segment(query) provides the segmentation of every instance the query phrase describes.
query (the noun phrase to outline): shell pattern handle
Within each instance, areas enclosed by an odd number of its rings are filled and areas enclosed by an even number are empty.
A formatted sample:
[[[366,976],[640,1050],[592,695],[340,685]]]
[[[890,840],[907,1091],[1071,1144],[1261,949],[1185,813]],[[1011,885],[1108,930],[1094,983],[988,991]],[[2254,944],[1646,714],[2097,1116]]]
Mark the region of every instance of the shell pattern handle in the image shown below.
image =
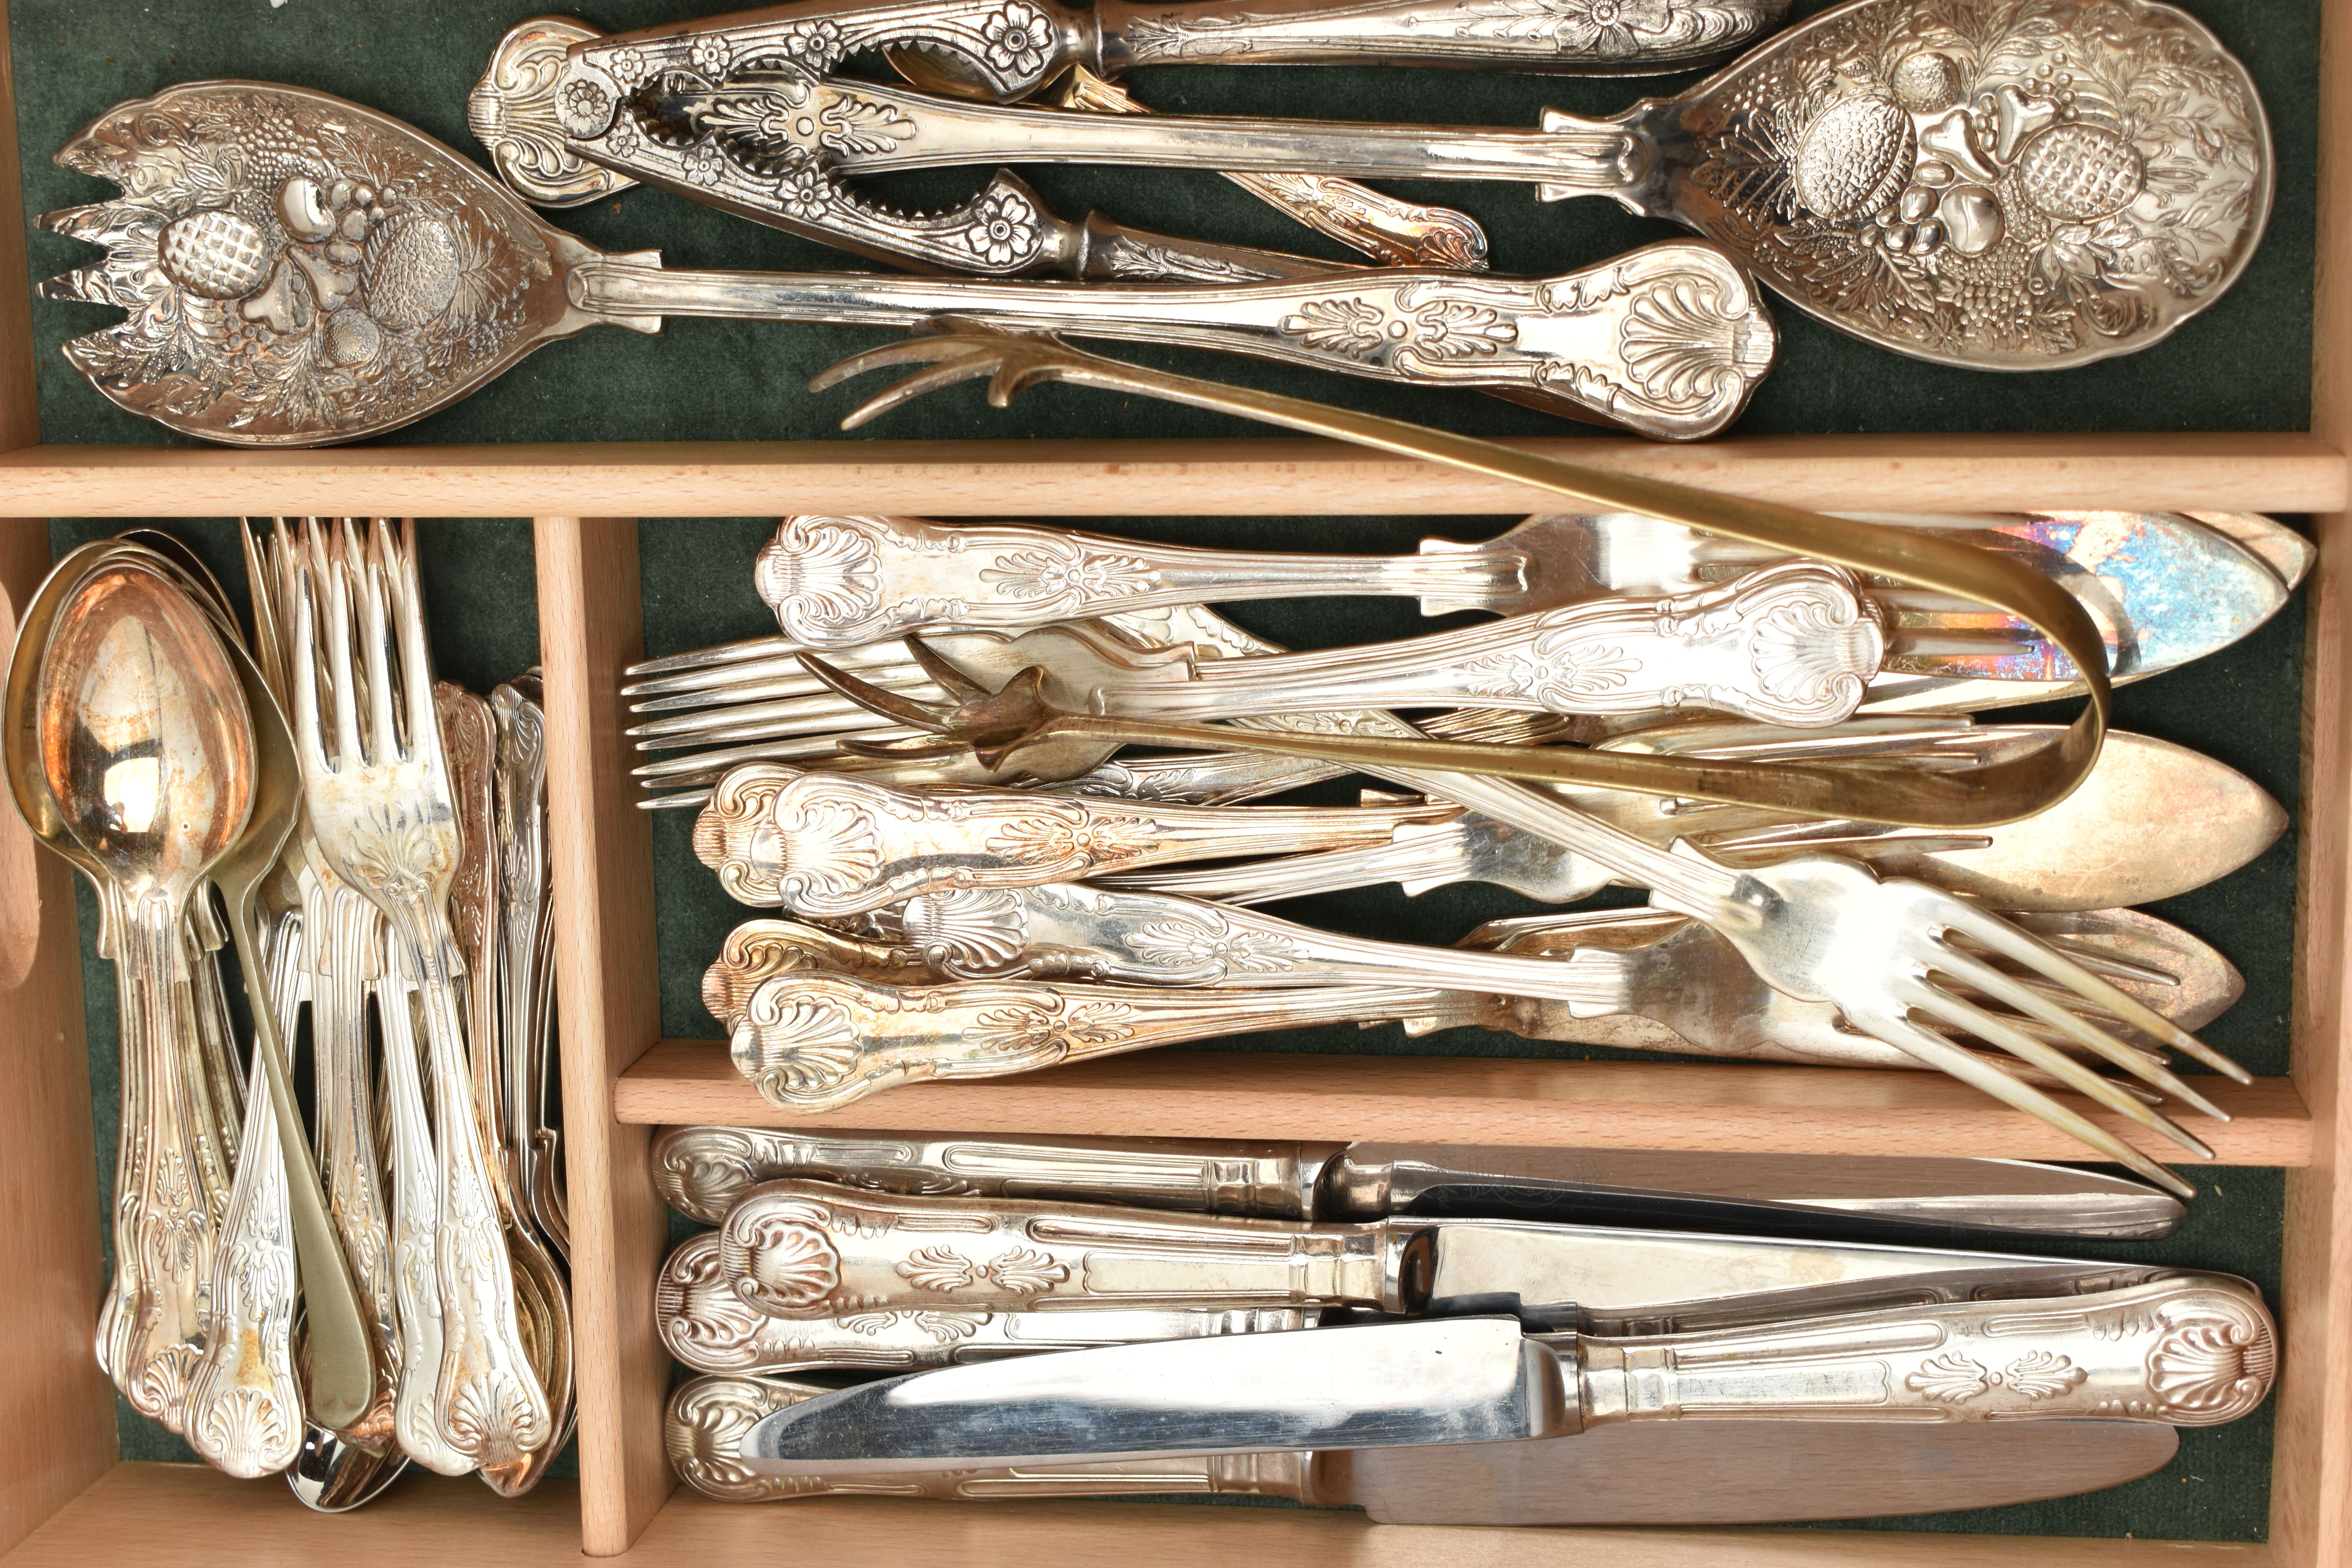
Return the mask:
[[[1211,992],[998,982],[898,987],[842,973],[791,973],[757,985],[731,1026],[730,1054],[737,1068],[767,1100],[783,1109],[809,1112],[833,1110],[901,1083],[1007,1076],[1085,1058],[1255,1030],[1420,1015],[1432,1005],[1423,989],[1320,985],[1261,999],[1255,1011],[1242,1011],[1231,996]]]
[[[665,1417],[665,1448],[674,1470],[696,1489],[720,1500],[750,1502],[820,1496],[868,1495],[957,1500],[1096,1496],[1259,1495],[1309,1501],[1312,1457],[1303,1453],[1265,1453],[1076,1465],[1025,1464],[1017,1468],[958,1469],[952,1472],[836,1478],[782,1476],[753,1472],[740,1458],[743,1439],[761,1417],[826,1391],[814,1385],[761,1376],[711,1375],[688,1380],[673,1392]]]
[[[842,918],[872,910],[934,889],[1034,886],[1183,859],[1213,859],[1385,843],[1401,826],[1448,816],[1450,808],[1188,807],[1002,789],[908,792],[867,778],[755,763],[730,770],[696,821],[692,847],[730,895],[743,902],[815,918]]]
[[[1010,331],[1045,331],[1234,353],[1399,384],[1491,391],[1570,417],[1612,424],[1656,439],[1696,439],[1717,433],[1737,416],[1772,363],[1778,340],[1759,293],[1729,253],[1705,242],[1667,240],[1564,276],[1527,279],[1426,270],[1381,269],[1232,285],[1121,286],[1117,313],[1105,312],[1099,289],[1030,281],[851,274],[738,274],[664,269],[637,256],[586,261],[571,274],[575,306],[612,323],[636,326],[667,316],[908,327],[948,313]],[[1122,124],[1110,117],[1062,113],[1055,120]]]
[[[786,1177],[822,1180],[862,1189],[919,1194],[1058,1198],[1181,1211],[1297,1218],[1307,1215],[1323,1166],[1341,1144],[1230,1143],[1145,1140],[814,1134],[749,1127],[698,1126],[666,1129],[656,1138],[650,1157],[656,1184],[669,1206],[715,1226],[751,1187]]]
[[[1196,663],[1189,683],[1098,684],[1094,694],[1103,710],[1120,715],[1201,721],[1266,710],[1481,704],[1571,714],[1612,714],[1695,707],[1785,726],[1825,726],[1853,716],[1886,649],[1881,613],[1847,570],[1810,562],[1765,567],[1724,585],[1669,597],[1596,600],[1457,631],[1340,650]]]
[[[835,1318],[877,1311],[957,1310],[1016,1312],[1138,1308],[1216,1310],[1355,1305],[1399,1310],[1407,1248],[1420,1231],[1387,1224],[1328,1225],[1220,1216],[1183,1216],[1007,1199],[948,1200],[846,1193],[823,1184],[787,1181],[761,1188],[736,1206],[719,1235],[719,1273],[743,1300],[761,1314],[785,1319]]]
[[[1599,1011],[1620,1011],[1627,1002],[1624,973],[1601,952],[1563,960],[1386,942],[1333,933],[1256,910],[1140,890],[1108,889],[1085,883],[1008,889],[979,889],[916,896],[898,908],[907,944],[940,978],[1074,977],[1168,989],[1171,1003],[1191,987],[1276,990],[1339,985],[1423,988],[1386,998],[1403,1012],[1363,1012],[1358,1018],[1416,1016],[1429,991],[1471,990],[1549,998]]]
[[[1583,1422],[1757,1415],[1959,1421],[2090,1417],[2202,1426],[2235,1420],[2266,1398],[2277,1364],[2276,1331],[2256,1289],[2241,1279],[2192,1275],[2065,1299],[1977,1301],[1839,1316],[1760,1328],[1639,1338],[1576,1340]]]
[[[935,627],[1018,631],[1055,622],[1141,609],[1245,600],[1359,595],[1437,597],[1475,605],[1487,591],[1517,589],[1520,563],[1513,553],[1474,551],[1409,556],[1323,555],[1187,549],[1064,530],[997,523],[944,524],[906,517],[799,515],[785,518],[754,565],[754,587],[775,612],[782,635],[814,649],[844,648]]]
[[[818,1319],[783,1319],[759,1312],[734,1289],[722,1269],[720,1237],[709,1232],[688,1239],[672,1252],[656,1283],[656,1323],[664,1344],[677,1360],[703,1372],[774,1373],[807,1370],[848,1370],[906,1373],[1016,1355],[1103,1345],[1313,1328],[1320,1320],[1315,1308],[1120,1309],[1043,1312],[1013,1312],[938,1305]]]

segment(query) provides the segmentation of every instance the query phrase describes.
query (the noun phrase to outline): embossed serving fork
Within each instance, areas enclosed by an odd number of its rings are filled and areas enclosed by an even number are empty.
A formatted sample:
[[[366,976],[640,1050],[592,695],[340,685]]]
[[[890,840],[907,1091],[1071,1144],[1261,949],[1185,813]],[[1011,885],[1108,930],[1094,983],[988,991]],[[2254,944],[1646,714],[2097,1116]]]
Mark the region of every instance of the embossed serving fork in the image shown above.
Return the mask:
[[[438,1198],[436,1277],[444,1339],[432,1415],[450,1447],[486,1471],[515,1469],[552,1436],[551,1405],[521,1343],[501,1210],[474,1109],[458,979],[461,963],[447,906],[459,850],[455,803],[436,713],[413,546],[396,524],[377,521],[362,542],[347,531],[341,552],[301,568],[295,606],[295,728],[313,836],[336,869],[382,910],[411,976],[431,1069]],[[332,714],[321,721],[320,669],[322,645],[331,679]],[[362,625],[362,668],[353,671],[352,620],[355,602]]]

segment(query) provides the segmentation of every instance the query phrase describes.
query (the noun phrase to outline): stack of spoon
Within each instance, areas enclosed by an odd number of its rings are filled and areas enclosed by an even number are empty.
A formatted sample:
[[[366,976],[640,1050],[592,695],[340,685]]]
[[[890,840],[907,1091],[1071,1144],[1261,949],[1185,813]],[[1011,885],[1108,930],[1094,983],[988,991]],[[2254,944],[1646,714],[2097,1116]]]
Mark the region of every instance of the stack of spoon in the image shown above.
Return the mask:
[[[34,832],[90,878],[101,909],[100,952],[116,962],[122,1025],[122,1124],[112,1220],[114,1268],[98,1334],[98,1356],[130,1402],[226,1473],[251,1478],[283,1471],[304,1503],[334,1512],[379,1496],[409,1462],[390,1419],[390,1392],[399,1384],[398,1324],[389,1320],[386,1195],[374,1174],[377,1131],[368,1020],[373,1001],[394,1075],[410,1040],[408,995],[366,909],[338,899],[306,819],[304,773],[287,719],[288,533],[246,542],[258,635],[250,650],[226,594],[200,560],[173,536],[142,529],[63,557],[23,617],[8,668],[6,728],[11,793]],[[502,1138],[513,1181],[561,1243],[562,1194],[543,1113],[549,1006],[543,778],[535,687],[524,682],[486,701],[446,685],[436,693],[469,808],[464,824],[470,919],[461,919],[479,1057],[480,1115]],[[570,1397],[568,1290],[551,1267],[528,1296],[551,1380]],[[223,995],[215,949],[233,941],[255,1030],[248,1090]],[[289,1079],[288,1056],[307,1003],[316,1050],[316,1145]],[[504,1492],[534,1486],[562,1439],[485,1477]],[[298,536],[317,566],[354,535],[324,528]]]

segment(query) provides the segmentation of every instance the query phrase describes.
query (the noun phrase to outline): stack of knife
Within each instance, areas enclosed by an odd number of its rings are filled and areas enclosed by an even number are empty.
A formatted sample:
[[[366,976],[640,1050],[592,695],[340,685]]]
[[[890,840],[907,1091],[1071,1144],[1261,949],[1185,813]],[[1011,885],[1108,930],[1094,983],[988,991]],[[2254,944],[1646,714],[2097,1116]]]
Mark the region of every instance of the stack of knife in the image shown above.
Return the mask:
[[[1363,1510],[1381,1522],[1504,1524],[1729,1523],[1882,1516],[2021,1502],[2121,1484],[2168,1462],[2179,1427],[2236,1420],[2267,1397],[2277,1339],[2258,1291],[2242,1279],[2153,1267],[1955,1247],[2167,1237],[2182,1212],[2165,1194],[2098,1173],[2007,1162],[1574,1150],[822,1134],[701,1126],[666,1131],[653,1151],[656,1183],[681,1215],[714,1226],[675,1249],[656,1287],[662,1338],[696,1375],[673,1391],[665,1441],[679,1476],[710,1496],[745,1501],[847,1493],[961,1499],[1243,1493]]]

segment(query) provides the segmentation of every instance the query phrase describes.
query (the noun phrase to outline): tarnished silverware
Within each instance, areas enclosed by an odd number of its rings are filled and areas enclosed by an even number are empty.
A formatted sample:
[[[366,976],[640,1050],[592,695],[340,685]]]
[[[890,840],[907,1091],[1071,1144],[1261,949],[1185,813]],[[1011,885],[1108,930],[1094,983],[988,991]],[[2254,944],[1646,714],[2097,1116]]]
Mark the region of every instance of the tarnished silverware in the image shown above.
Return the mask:
[[[133,307],[132,320],[71,341],[66,357],[108,398],[184,433],[244,446],[306,446],[381,435],[454,402],[542,344],[601,323],[652,331],[665,314],[909,327],[942,315],[1221,350],[1407,384],[1506,390],[1538,405],[1671,439],[1708,436],[1734,419],[1771,363],[1776,336],[1744,273],[1726,252],[1702,242],[1668,242],[1563,277],[1527,282],[1433,271],[1372,270],[1326,279],[1208,286],[1120,286],[1114,312],[1097,286],[833,274],[701,273],[665,270],[650,254],[606,255],[547,225],[477,169],[399,121],[330,95],[263,83],[197,83],[117,107],[59,153],[60,163],[136,194],[43,216],[45,227],[110,247],[107,257],[41,284],[43,297]],[[267,232],[235,212],[237,202],[292,216]],[[400,375],[362,372],[395,362],[427,367]],[[164,321],[203,321],[203,333],[165,329]],[[280,174],[289,154],[319,175]],[[384,167],[402,171],[383,190],[372,182]]]
[[[503,178],[525,199],[550,207],[582,205],[644,181],[790,233],[875,258],[909,258],[929,267],[1002,277],[1055,271],[1084,279],[1228,283],[1265,279],[1318,277],[1348,269],[1349,264],[1207,242],[1129,227],[1094,211],[1076,222],[1054,214],[1034,190],[1007,172],[998,171],[981,195],[939,212],[908,212],[792,176],[747,182],[726,178],[724,152],[743,128],[727,123],[724,110],[681,137],[607,139],[592,146],[594,163],[566,142],[563,111],[554,90],[568,50],[603,36],[566,18],[539,17],[509,31],[468,99],[467,122]],[[861,128],[864,134],[891,134],[887,119]]]
[[[665,1450],[679,1478],[705,1495],[725,1501],[757,1502],[829,1495],[916,1497],[970,1501],[1060,1497],[1206,1495],[1277,1496],[1315,1507],[1361,1507],[1375,1522],[1484,1525],[1643,1525],[1814,1521],[2006,1505],[2115,1486],[2160,1468],[2176,1452],[2175,1429],[2158,1423],[1899,1424],[1718,1420],[1608,1426],[1565,1439],[1404,1448],[1209,1456],[1070,1465],[1030,1461],[998,1468],[826,1476],[781,1474],[750,1468],[742,1458],[744,1439],[765,1415],[832,1391],[816,1384],[729,1373],[691,1378],[673,1390],[666,1415]]]
[[[857,1311],[947,1310],[1056,1313],[1112,1308],[1359,1308],[1418,1317],[1508,1312],[1531,1326],[1597,1334],[1678,1332],[1918,1303],[2108,1292],[2169,1273],[2146,1265],[1894,1246],[1430,1215],[1336,1224],[1187,1214],[1006,1198],[874,1194],[788,1179],[760,1188],[735,1205],[718,1233],[719,1274],[754,1311],[793,1322]],[[1288,1342],[1302,1346],[1330,1329]]]
[[[2101,1292],[1991,1300],[1961,1299],[1674,1331],[1533,1336],[1507,1317],[1372,1325],[1286,1336],[1110,1347],[871,1382],[777,1411],[741,1441],[748,1469],[782,1474],[917,1471],[1055,1460],[1436,1443],[1481,1445],[1574,1435],[1620,1423],[1731,1416],[1995,1424],[2073,1418],[2205,1426],[2242,1418],[2266,1399],[2277,1370],[2277,1330],[2250,1281],[2191,1273]]]
[[[1315,231],[1387,266],[1439,268],[1482,272],[1487,268],[1488,243],[1483,229],[1466,215],[1450,208],[1405,202],[1350,181],[1332,176],[1289,174],[1227,174],[1228,180]],[[1150,112],[1121,89],[1081,66],[1074,66],[1064,79],[1057,101],[1065,109],[1136,114]],[[892,61],[914,80],[907,63],[921,64],[921,52],[895,54]]]
[[[1631,942],[1567,922],[1565,940],[1514,931],[1499,951],[1426,949],[1334,935],[1253,911],[1164,897],[1066,885],[925,895],[898,907],[889,960],[919,959],[933,979],[968,983],[929,990],[866,983],[894,978],[887,967],[841,964],[841,985],[790,969],[755,982],[722,959],[706,983],[706,1001],[729,1005],[734,1061],[767,1098],[797,1110],[829,1110],[906,1080],[1003,1074],[1181,1040],[1332,1021],[1330,988],[1357,1007],[1354,1018],[1428,1019],[1428,1028],[1474,1023],[1542,1037],[1593,1038],[1593,1032],[1549,1020],[1636,1015],[1663,1026],[1626,1039],[1623,1028],[1600,1031],[1600,1041],[1741,1058],[1886,1068],[1916,1065],[1915,1054],[1844,1027],[1835,1007],[1789,996],[1762,983],[1719,936],[1678,916],[1658,916]],[[2205,1147],[2116,1083],[2075,1062],[2068,1052],[2084,1050],[2212,1115],[2220,1113],[2144,1048],[2114,1039],[2115,1009],[2091,1008],[2048,983],[1990,970],[1979,995],[2013,1007],[1974,1033],[2008,1049],[2038,1081],[2069,1087],[2197,1152]],[[1184,1004],[1193,987],[1234,993],[1203,1013]],[[767,928],[785,946],[807,952],[794,931]],[[748,952],[763,970],[777,961],[761,942]],[[2108,967],[2095,952],[2072,961]]]
[[[2011,1049],[2027,1037],[1949,987],[1972,984],[2095,1050],[2118,1041],[1992,972],[1952,939],[2009,957],[2145,1034],[2245,1083],[2247,1071],[2012,924],[1917,881],[1882,881],[1855,862],[1816,854],[1740,872],[1691,848],[1664,853],[1521,784],[1372,761],[1386,740],[1373,736],[1358,747],[1312,747],[1331,761],[1343,750],[1405,787],[1460,803],[1609,862],[1651,886],[1654,906],[1694,915],[1724,934],[1766,983],[1788,996],[1832,1003],[1854,1031],[1891,1043],[2113,1156],[2129,1149],[2068,1108],[1917,1023],[1921,1015]],[[1900,550],[1880,531],[1754,502],[1732,503],[1670,483],[1637,485],[1548,457],[1396,421],[1107,361],[1053,342],[962,328],[852,357],[814,380],[820,388],[884,366],[930,364],[864,405],[847,423],[860,423],[925,391],[986,374],[999,403],[1041,380],[1068,380],[1217,409],[1523,483],[1588,504],[1629,509],[1950,592],[2040,626],[2067,651],[2085,682],[2088,703],[2059,743],[2003,763],[1954,771],[1942,781],[2016,788],[2029,775],[2056,788],[2005,814],[2011,820],[2063,796],[2094,766],[2113,704],[2102,650],[2077,601],[2010,563],[1916,535]],[[974,752],[1000,762],[1024,739],[1086,730],[1038,700],[1034,680],[944,725],[937,713],[919,721],[980,739]],[[2184,1183],[2134,1152],[2127,1165],[2177,1195],[2189,1195]],[[1866,795],[1913,795],[1920,784],[1873,773]],[[1893,819],[1887,805],[1830,812],[1813,796],[1811,813]],[[1799,801],[1797,780],[1784,775],[1778,805]],[[1253,735],[1240,744],[1279,751],[1283,745]],[[1914,819],[1950,826],[1969,813]]]
[[[998,887],[1071,880],[1171,861],[1384,844],[1408,824],[1433,824],[1458,814],[1446,805],[1367,808],[1204,807],[1131,803],[1011,790],[907,791],[863,778],[754,763],[730,771],[697,820],[692,847],[733,898],[821,919],[863,913],[930,889]]]
[[[566,64],[564,93],[582,87],[574,139],[680,137],[721,113],[750,123],[721,159],[736,180],[755,162],[799,167],[820,190],[880,172],[1009,162],[1095,163],[1526,183],[1542,201],[1600,194],[1643,216],[1675,219],[1721,244],[1796,308],[1864,341],[1935,363],[1999,370],[2059,369],[2145,348],[2209,306],[2239,277],[2260,238],[2271,204],[2273,153],[2257,89],[2241,64],[2189,13],[2147,0],[1971,0],[1929,7],[1906,0],[1849,0],[1780,34],[1677,98],[1646,100],[1605,121],[1545,110],[1540,132],[1231,117],[1123,117],[966,102],[822,73],[822,64],[764,59],[756,83],[681,77],[654,96],[658,132],[613,71],[637,81],[656,68],[642,49],[635,75],[593,44]],[[1703,312],[1686,310],[1635,328],[1689,343]],[[834,125],[894,122],[889,136],[844,135]],[[2153,249],[2175,258],[2159,277],[2132,258]],[[2137,88],[2152,70],[2164,74],[2164,93]]]
[[[738,1292],[721,1268],[721,1237],[712,1231],[688,1239],[672,1251],[656,1280],[655,1300],[656,1325],[664,1345],[675,1358],[698,1371],[761,1373],[824,1370],[912,1371],[1059,1349],[1244,1332],[1283,1331],[1318,1326],[1322,1314],[1314,1307],[1103,1310],[1037,1313],[969,1308],[948,1302],[906,1310],[845,1313],[837,1318],[786,1321],[757,1310]]]
[[[416,986],[416,1005],[430,1063],[439,1205],[437,1276],[444,1343],[433,1415],[452,1447],[487,1472],[522,1470],[557,1428],[521,1338],[497,1178],[488,1162],[469,1078],[457,954],[446,907],[459,850],[446,763],[441,747],[412,543],[387,523],[372,524],[364,546],[351,529],[320,571],[302,572],[293,633],[295,723],[312,831],[324,855],[381,910]],[[320,665],[331,670],[333,752],[321,715]]]
[[[872,1191],[1034,1198],[1277,1218],[1366,1219],[1414,1213],[1570,1219],[1614,1224],[1685,1224],[1703,1215],[1709,1228],[1794,1230],[1860,1239],[1914,1229],[1970,1229],[2104,1239],[2153,1239],[2173,1234],[2186,1212],[2176,1200],[2126,1179],[2070,1167],[2001,1160],[1394,1143],[1261,1142],[995,1134],[806,1132],[735,1125],[665,1128],[652,1145],[652,1173],[667,1204],[690,1218],[716,1226],[752,1187],[782,1178],[816,1179]]]
[[[174,1432],[184,1430],[188,1389],[209,1330],[211,1278],[231,1182],[205,1089],[184,925],[185,907],[247,833],[257,784],[253,717],[212,622],[162,565],[141,552],[95,556],[58,601],[29,689],[41,766],[62,827],[80,843],[94,868],[121,889],[120,956],[131,976],[147,1060],[141,1125],[126,1130],[131,1295],[118,1297],[105,1363],[132,1407]]]
[[[1762,811],[1606,791],[1563,791],[1578,807],[1665,848],[1679,838],[1736,866],[1807,848],[1835,849],[1890,875],[1916,878],[2007,911],[2116,908],[2154,902],[2214,881],[2248,863],[2275,841],[2288,821],[2284,808],[2243,775],[2200,753],[2142,735],[2111,731],[2090,781],[2056,806],[2016,823],[1971,834],[1772,816]],[[1614,881],[1614,874],[1553,842],[1471,814],[1442,823],[1400,826],[1390,844],[1199,868],[1166,868],[1087,876],[1101,883],[1251,904],[1395,880],[1411,895],[1460,881],[1488,881],[1548,902],[1576,902]],[[1637,733],[1611,742],[1725,754],[1800,753],[1818,738],[1821,754],[1862,757],[1887,753],[1972,755],[2046,740],[2044,730],[1876,721],[1790,738],[1744,726],[1692,725]]]
[[[499,952],[499,1038],[503,1055],[508,1145],[516,1193],[545,1240],[568,1262],[568,1215],[563,1199],[560,1137],[547,1117],[552,997],[551,884],[546,833],[546,764],[543,713],[536,671],[494,689],[489,701],[497,725],[497,802],[501,926]]]

